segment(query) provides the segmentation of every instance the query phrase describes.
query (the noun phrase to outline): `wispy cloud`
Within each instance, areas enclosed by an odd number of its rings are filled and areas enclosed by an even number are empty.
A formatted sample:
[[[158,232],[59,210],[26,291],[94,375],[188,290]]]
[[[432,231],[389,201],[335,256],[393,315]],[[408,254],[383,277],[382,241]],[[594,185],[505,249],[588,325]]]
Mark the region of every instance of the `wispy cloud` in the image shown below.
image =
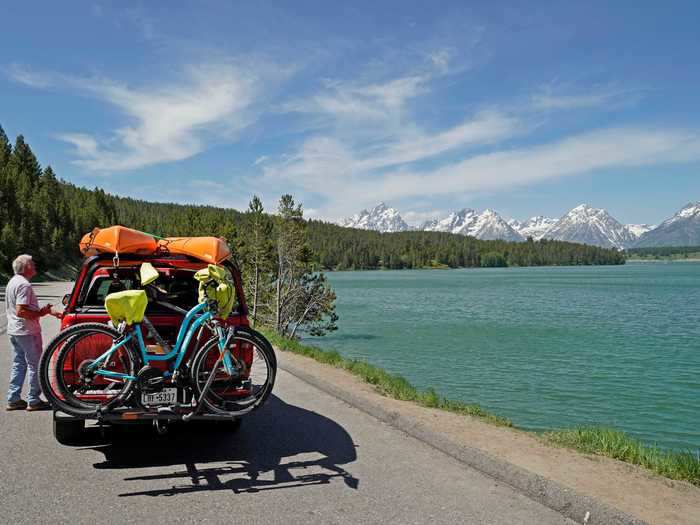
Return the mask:
[[[24,85],[34,88],[45,88],[50,86],[52,82],[51,75],[33,71],[18,64],[13,64],[5,68],[4,67],[4,72],[15,81]]]
[[[428,56],[430,60],[433,64],[437,70],[444,74],[448,73],[450,68],[450,64],[453,53],[453,51],[447,48],[443,48],[438,50],[431,52]]]
[[[444,162],[444,156],[451,154],[463,156],[474,148],[498,144],[523,133],[529,127],[514,115],[495,109],[466,113],[462,121],[444,129],[428,130],[419,126],[413,112],[415,100],[420,96],[432,94],[435,80],[447,73],[450,57],[448,50],[440,50],[429,56],[427,63],[416,66],[420,72],[400,75],[379,82],[355,83],[327,81],[320,91],[303,100],[297,100],[287,106],[287,110],[305,114],[321,122],[316,128],[316,132],[305,138],[293,153],[268,159],[261,166],[263,177],[260,182],[270,187],[278,187],[280,183],[290,185],[306,193],[322,194],[331,201],[336,213],[346,213],[352,207],[371,204],[372,198],[366,190],[363,202],[348,202],[341,207],[333,195],[342,195],[350,181],[362,181],[362,187],[366,189],[381,181],[388,172],[421,162]],[[319,214],[326,214],[329,209],[319,209]]]
[[[138,88],[102,78],[81,78],[55,74],[35,73],[16,67],[9,71],[13,79],[31,87],[69,87],[102,100],[120,109],[132,120],[132,124],[116,129],[112,136],[102,139],[86,133],[62,133],[59,138],[75,146],[78,159],[76,164],[94,171],[118,171],[139,168],[159,163],[186,159],[204,150],[206,137],[210,134],[230,134],[250,123],[246,111],[254,101],[259,88],[259,79],[255,74],[230,64],[208,64],[185,68],[182,83]]]
[[[390,80],[385,82],[360,85],[344,82],[334,81],[326,81],[323,91],[306,99],[288,102],[283,107],[285,111],[321,115],[333,121],[340,121],[363,122],[371,121],[376,125],[376,121],[385,121],[400,112],[408,100],[426,92],[425,86],[429,78],[422,75],[411,75]]]
[[[586,90],[567,87],[547,85],[531,96],[531,102],[534,109],[543,110],[561,110],[603,107],[616,107],[637,102],[641,93],[613,86],[602,86],[590,87]]]
[[[615,128],[581,134],[558,141],[529,148],[522,148],[477,155],[462,161],[429,171],[398,171],[384,176],[376,193],[387,198],[397,198],[415,195],[434,195],[507,189],[555,178],[576,175],[602,169],[680,163],[700,160],[700,132],[692,130],[658,130],[634,128]]]
[[[283,165],[266,167],[266,177],[285,177],[306,191],[322,195],[326,203],[319,215],[338,218],[382,200],[393,202],[408,199],[474,194],[480,192],[506,190],[561,177],[573,176],[597,170],[689,162],[700,160],[700,132],[680,129],[660,130],[633,128],[615,128],[584,133],[561,140],[531,147],[524,147],[471,155],[461,161],[443,163],[439,168],[419,170],[406,166],[399,166],[380,171],[357,169],[371,163],[371,159],[356,159],[355,153],[339,142],[319,138],[305,143],[299,154]]]

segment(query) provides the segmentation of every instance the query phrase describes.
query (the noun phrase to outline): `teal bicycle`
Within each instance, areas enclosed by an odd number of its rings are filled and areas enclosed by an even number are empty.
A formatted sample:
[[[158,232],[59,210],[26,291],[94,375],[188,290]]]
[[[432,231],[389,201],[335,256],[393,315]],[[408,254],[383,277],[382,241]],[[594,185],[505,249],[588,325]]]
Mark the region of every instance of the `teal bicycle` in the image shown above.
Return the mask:
[[[209,415],[235,418],[261,406],[272,392],[276,374],[276,359],[272,347],[262,335],[247,327],[227,326],[224,320],[233,305],[233,287],[226,281],[223,269],[212,265],[194,275],[200,281],[199,290],[200,302],[187,312],[158,298],[158,290],[152,283],[159,274],[149,263],[141,266],[141,290],[131,290],[108,295],[104,302],[112,320],[111,325],[99,323],[80,323],[60,332],[47,346],[40,363],[40,378],[44,392],[54,408],[75,416],[101,418],[116,412],[165,414],[186,420]],[[185,315],[172,348],[166,343],[144,314],[149,300],[173,309]],[[164,362],[167,366],[155,366],[157,362]],[[147,338],[156,344],[146,345]]]

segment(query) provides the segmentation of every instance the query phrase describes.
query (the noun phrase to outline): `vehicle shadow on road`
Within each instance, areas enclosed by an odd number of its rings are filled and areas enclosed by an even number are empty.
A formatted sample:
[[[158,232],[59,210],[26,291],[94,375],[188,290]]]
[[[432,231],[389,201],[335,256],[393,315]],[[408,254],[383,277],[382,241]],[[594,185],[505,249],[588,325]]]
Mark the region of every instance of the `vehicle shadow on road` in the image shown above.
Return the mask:
[[[350,488],[357,489],[360,481],[340,466],[356,461],[356,448],[351,437],[344,428],[334,421],[317,413],[287,403],[272,395],[263,408],[243,418],[241,428],[234,432],[212,426],[192,423],[178,425],[167,436],[157,436],[151,427],[125,429],[108,437],[108,442],[90,448],[103,452],[106,461],[93,465],[100,469],[140,469],[147,467],[185,466],[170,473],[161,472],[124,478],[140,486],[165,481],[169,486],[125,493],[119,496],[170,496],[208,490],[229,490],[237,494],[304,486],[328,484],[335,478],[339,478]]]

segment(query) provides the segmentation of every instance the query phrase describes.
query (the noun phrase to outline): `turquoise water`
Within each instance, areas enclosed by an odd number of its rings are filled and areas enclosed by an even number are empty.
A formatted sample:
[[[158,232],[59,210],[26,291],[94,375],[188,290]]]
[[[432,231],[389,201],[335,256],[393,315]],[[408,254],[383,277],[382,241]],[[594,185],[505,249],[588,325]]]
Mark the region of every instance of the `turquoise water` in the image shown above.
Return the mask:
[[[340,329],[328,337],[311,339],[315,345],[339,351],[345,357],[360,358],[405,377],[420,388],[431,386],[447,397],[478,403],[493,412],[511,418],[518,427],[537,430],[586,424],[612,425],[648,442],[676,449],[700,450],[700,263],[634,263],[623,266],[349,272],[338,272],[327,275],[336,289]]]

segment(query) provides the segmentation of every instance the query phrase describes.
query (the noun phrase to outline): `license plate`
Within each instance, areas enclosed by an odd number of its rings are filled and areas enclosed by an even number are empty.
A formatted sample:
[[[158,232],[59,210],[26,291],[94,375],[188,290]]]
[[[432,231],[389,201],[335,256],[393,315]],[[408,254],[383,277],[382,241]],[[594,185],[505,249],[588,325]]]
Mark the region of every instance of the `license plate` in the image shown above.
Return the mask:
[[[142,403],[146,405],[164,405],[175,404],[177,401],[177,388],[166,388],[161,391],[153,393],[142,393]]]

